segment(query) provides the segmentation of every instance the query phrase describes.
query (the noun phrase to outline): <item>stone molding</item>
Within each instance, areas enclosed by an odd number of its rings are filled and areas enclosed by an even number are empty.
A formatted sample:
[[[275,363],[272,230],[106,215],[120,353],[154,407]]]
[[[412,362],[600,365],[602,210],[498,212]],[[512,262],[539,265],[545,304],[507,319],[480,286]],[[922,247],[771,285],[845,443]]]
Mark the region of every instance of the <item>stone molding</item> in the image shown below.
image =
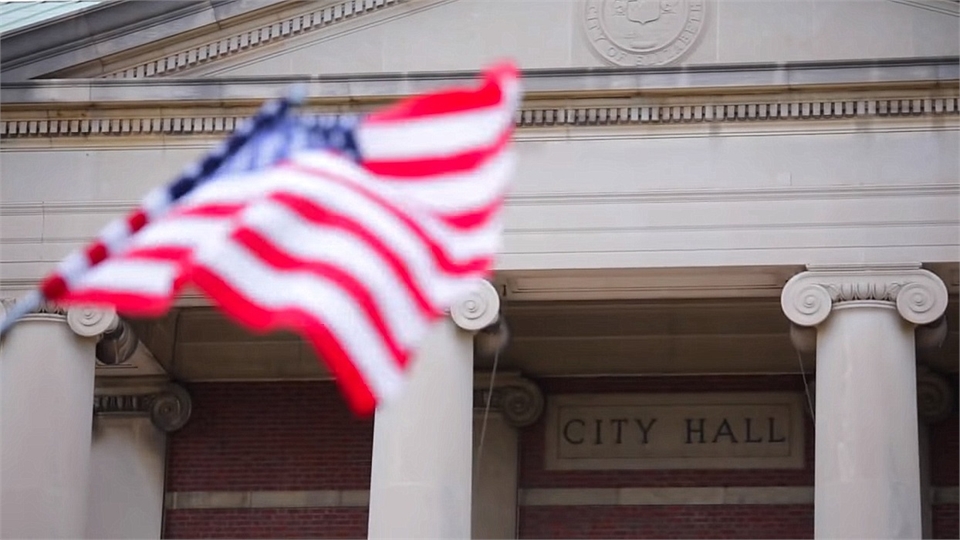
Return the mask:
[[[600,127],[734,123],[758,123],[778,121],[932,117],[960,117],[960,102],[956,96],[930,97],[903,95],[871,98],[828,97],[783,101],[751,101],[665,105],[649,104],[642,105],[540,106],[530,105],[517,112],[515,123],[518,128],[584,127]],[[77,113],[73,119],[69,110],[46,110],[30,113],[30,117],[0,120],[0,139],[66,138],[95,136],[120,137],[155,135],[209,136],[231,133],[246,115],[209,113],[198,115],[181,114],[148,116],[131,113],[122,116],[94,118]],[[315,111],[322,113],[344,112],[339,111]]]
[[[596,506],[701,505],[780,505],[785,504],[812,505],[814,501],[814,486],[733,487],[552,488],[523,489],[519,491],[518,506]],[[279,491],[187,491],[166,493],[165,509],[290,508],[366,507],[369,503],[369,490],[341,490]],[[932,489],[934,504],[954,504],[958,501],[957,487],[938,487]]]
[[[474,387],[474,411],[481,411],[485,410],[489,396],[491,410],[499,412],[510,426],[517,428],[522,428],[533,424],[541,417],[545,406],[545,401],[542,391],[534,382],[515,373],[502,373],[497,375],[494,380],[494,386],[490,397],[489,373],[478,374]]]
[[[238,54],[247,52],[291,38],[314,33],[341,22],[356,19],[411,0],[344,0],[334,3],[313,1],[305,4],[312,8],[305,12],[270,21],[260,26],[249,28],[200,44],[181,49],[147,60],[141,60],[104,74],[100,78],[145,78],[175,76],[180,72],[194,68]]]
[[[126,414],[149,415],[154,426],[165,432],[173,432],[182,428],[189,420],[192,410],[192,400],[189,394],[182,386],[174,384],[168,384],[161,390],[148,393],[139,392],[133,393],[106,393],[95,395],[94,400],[94,415]]]
[[[934,322],[945,312],[948,298],[947,288],[941,279],[930,271],[924,270],[918,265],[842,266],[808,266],[808,270],[791,278],[784,287],[781,296],[781,305],[784,313],[794,323],[801,326],[817,326],[826,319],[835,305],[847,303],[870,302],[880,302],[896,306],[897,310],[904,319],[916,325],[922,325]]]

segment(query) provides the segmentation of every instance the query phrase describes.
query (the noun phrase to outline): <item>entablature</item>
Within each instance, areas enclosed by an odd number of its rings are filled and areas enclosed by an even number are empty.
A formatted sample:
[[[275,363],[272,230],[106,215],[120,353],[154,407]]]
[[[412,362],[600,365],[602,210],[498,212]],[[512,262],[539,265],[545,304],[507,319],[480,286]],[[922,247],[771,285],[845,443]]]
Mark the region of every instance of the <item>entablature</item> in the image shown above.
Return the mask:
[[[958,85],[960,64],[956,58],[901,61],[849,62],[631,69],[530,70],[524,73],[526,100],[516,119],[519,128],[652,125],[951,116],[960,114]],[[219,135],[233,131],[237,121],[250,115],[263,100],[277,96],[294,84],[304,85],[309,95],[305,109],[317,113],[363,112],[403,96],[473,79],[474,72],[452,72],[333,77],[196,80],[106,80],[35,81],[2,85],[0,99],[5,104],[0,137],[7,139],[66,137],[172,135]]]

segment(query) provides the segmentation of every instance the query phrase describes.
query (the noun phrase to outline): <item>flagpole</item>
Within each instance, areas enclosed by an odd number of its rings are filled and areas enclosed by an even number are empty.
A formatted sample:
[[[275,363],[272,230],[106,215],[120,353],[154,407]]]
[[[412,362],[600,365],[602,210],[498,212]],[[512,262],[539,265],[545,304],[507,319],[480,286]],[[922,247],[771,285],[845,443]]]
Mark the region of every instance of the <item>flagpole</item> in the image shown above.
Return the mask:
[[[285,118],[292,109],[302,104],[306,97],[306,88],[303,84],[291,87],[283,98],[266,102],[251,119],[237,127],[228,139],[217,146],[198,164],[191,165],[173,182],[167,186],[153,191],[142,202],[137,211],[158,199],[167,201],[159,212],[153,211],[155,220],[176,201],[206,182],[222,165],[248,143],[257,132]],[[0,322],[0,340],[4,337],[19,319],[41,306],[44,302],[57,299],[57,295],[45,294],[42,287],[31,291],[17,301]],[[47,279],[75,280],[104,260],[91,260],[83,250],[78,250],[64,259]],[[100,236],[105,235],[112,227],[127,226],[121,219],[110,224],[101,231]],[[123,241],[129,240],[129,233]]]

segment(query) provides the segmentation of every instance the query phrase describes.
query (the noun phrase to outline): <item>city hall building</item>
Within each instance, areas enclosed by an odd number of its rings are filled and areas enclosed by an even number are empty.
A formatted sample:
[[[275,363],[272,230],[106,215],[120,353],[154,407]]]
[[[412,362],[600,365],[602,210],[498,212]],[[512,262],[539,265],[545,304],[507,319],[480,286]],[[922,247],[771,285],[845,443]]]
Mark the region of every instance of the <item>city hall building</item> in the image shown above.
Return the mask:
[[[415,93],[469,83],[484,66],[506,57],[523,68],[525,97],[516,119],[519,165],[507,202],[506,230],[495,276],[444,318],[419,351],[408,390],[397,405],[366,419],[353,416],[312,348],[292,334],[252,335],[226,319],[199,294],[184,293],[174,310],[156,319],[125,319],[105,310],[45,305],[16,325],[0,346],[0,535],[4,538],[829,538],[958,538],[958,335],[960,272],[960,4],[955,0],[252,0],[118,1],[0,5],[0,295],[7,311],[59,261],[223,139],[244,118],[296,82],[306,83],[308,113],[365,112]]]

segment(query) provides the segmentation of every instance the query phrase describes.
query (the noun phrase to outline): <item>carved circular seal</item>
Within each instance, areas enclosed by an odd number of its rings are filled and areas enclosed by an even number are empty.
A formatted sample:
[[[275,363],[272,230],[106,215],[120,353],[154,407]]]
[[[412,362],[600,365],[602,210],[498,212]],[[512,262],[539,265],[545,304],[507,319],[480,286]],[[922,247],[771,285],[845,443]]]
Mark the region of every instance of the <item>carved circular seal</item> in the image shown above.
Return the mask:
[[[689,50],[701,33],[706,10],[706,0],[585,0],[585,29],[588,40],[600,56],[610,63],[623,66],[654,66],[667,64],[677,59]]]

